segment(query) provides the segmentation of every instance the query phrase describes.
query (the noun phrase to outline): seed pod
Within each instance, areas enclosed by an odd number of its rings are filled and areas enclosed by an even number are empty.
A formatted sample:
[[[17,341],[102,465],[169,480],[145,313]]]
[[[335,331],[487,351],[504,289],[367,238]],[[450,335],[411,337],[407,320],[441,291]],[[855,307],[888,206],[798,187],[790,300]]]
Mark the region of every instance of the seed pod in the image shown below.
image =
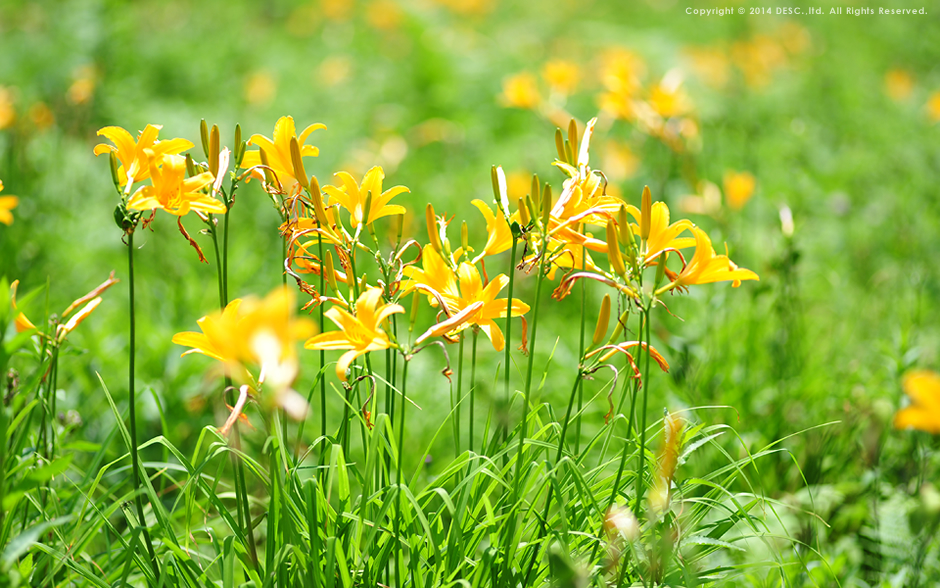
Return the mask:
[[[440,239],[440,235],[437,229],[437,221],[433,205],[429,202],[426,208],[426,222],[430,244],[435,251],[442,255],[443,255],[443,247]]]
[[[305,171],[299,146],[296,137],[291,137],[290,146],[291,159],[295,177],[300,184],[305,188],[309,189],[309,183]]]
[[[645,240],[649,237],[651,225],[651,208],[652,206],[650,190],[648,185],[645,186],[642,194],[641,207],[640,237]]]
[[[606,226],[606,233],[608,249],[608,256],[611,268],[616,274],[622,277],[625,276],[626,270],[620,249],[615,223],[609,221]]]
[[[600,309],[597,322],[592,341],[595,346],[601,343],[607,331],[609,323],[611,307],[611,299],[609,294],[605,294]]]

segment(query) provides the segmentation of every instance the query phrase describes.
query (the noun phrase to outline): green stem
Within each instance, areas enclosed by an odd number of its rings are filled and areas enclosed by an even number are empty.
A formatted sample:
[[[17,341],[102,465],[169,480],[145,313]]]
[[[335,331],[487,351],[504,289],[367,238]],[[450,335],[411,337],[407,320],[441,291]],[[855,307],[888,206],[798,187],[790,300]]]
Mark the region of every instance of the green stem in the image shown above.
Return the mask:
[[[455,440],[455,456],[460,454],[461,435],[460,434],[460,409],[462,397],[463,368],[464,350],[465,334],[461,332],[458,348],[458,360],[456,397],[453,401],[453,424]]]
[[[132,475],[135,493],[135,500],[139,521],[142,528],[152,566],[155,576],[159,578],[159,570],[154,549],[146,523],[140,489],[140,466],[139,462],[136,419],[135,357],[136,347],[136,330],[135,291],[133,230],[127,232],[129,300],[129,366],[128,379],[130,424],[129,431],[131,439]]]
[[[472,339],[471,364],[470,385],[470,398],[468,424],[468,449],[472,452],[473,449],[474,435],[475,397],[476,393],[475,376],[477,361],[477,352],[478,330],[474,327]]]
[[[518,239],[514,235],[510,256],[509,277],[505,333],[504,376],[504,410],[507,411],[510,403],[510,378],[511,322],[512,306]],[[502,439],[505,444],[508,439],[508,421],[497,415],[500,423],[498,429],[502,429]]]
[[[648,304],[643,311],[643,317],[645,328],[645,337],[646,349],[643,381],[641,385],[643,401],[639,422],[641,439],[638,456],[638,474],[636,480],[636,501],[635,512],[639,512],[645,488],[643,476],[646,462],[646,454],[645,456],[648,400],[651,337],[650,320],[650,308]]]
[[[407,375],[408,375],[409,357],[404,357],[403,371],[402,375],[401,392],[402,397],[398,435],[398,458],[396,464],[396,480],[398,487],[396,494],[396,515],[394,533],[395,531],[396,558],[395,573],[397,586],[402,586],[401,581],[400,572],[403,562],[401,557],[400,527],[402,518],[401,497],[403,484],[402,475],[403,444],[405,423]]]
[[[586,280],[581,280],[581,297],[580,332],[579,361],[583,361],[585,353],[585,332],[586,310]],[[582,426],[581,413],[583,406],[583,380],[578,377],[577,403],[578,409],[576,416],[575,438],[575,453],[580,452],[581,426]],[[582,256],[581,263],[582,271],[585,267],[586,261],[586,247],[582,246]],[[567,427],[567,416],[565,425]]]

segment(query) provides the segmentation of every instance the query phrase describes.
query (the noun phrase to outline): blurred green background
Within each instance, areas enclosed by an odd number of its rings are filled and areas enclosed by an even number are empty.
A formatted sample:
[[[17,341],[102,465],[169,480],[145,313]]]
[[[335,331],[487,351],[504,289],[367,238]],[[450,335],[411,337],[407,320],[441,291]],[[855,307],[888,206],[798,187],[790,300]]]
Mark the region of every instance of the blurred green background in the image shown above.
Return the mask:
[[[940,369],[940,197],[940,65],[940,5],[931,3],[917,16],[767,15],[693,16],[685,8],[716,8],[707,3],[582,1],[529,3],[494,0],[327,0],[307,2],[3,1],[0,5],[0,181],[20,202],[12,226],[0,226],[0,275],[21,280],[21,293],[48,284],[50,291],[27,309],[33,320],[60,309],[105,279],[112,269],[124,278],[127,254],[112,218],[115,197],[106,160],[92,156],[98,128],[114,124],[135,133],[149,123],[162,124],[161,138],[186,137],[199,146],[199,119],[218,125],[228,146],[235,126],[270,137],[277,118],[292,114],[299,128],[320,121],[329,128],[311,135],[321,154],[306,165],[325,185],[339,169],[360,175],[374,164],[386,168],[386,186],[405,185],[406,234],[425,242],[422,209],[427,201],[446,214],[470,222],[472,241],[482,244],[483,222],[470,200],[491,201],[490,165],[503,165],[514,197],[524,195],[531,172],[560,188],[562,175],[552,167],[554,127],[572,115],[582,123],[601,112],[591,165],[607,171],[613,189],[635,205],[646,183],[674,212],[708,229],[719,252],[726,241],[734,261],[759,273],[761,282],[703,287],[668,302],[675,318],[661,312],[653,331],[673,370],[653,378],[652,410],[721,406],[688,414],[694,421],[731,423],[750,449],[824,423],[835,423],[786,439],[789,452],[762,463],[763,491],[794,506],[790,531],[819,549],[786,556],[805,563],[822,557],[844,585],[901,585],[937,575],[937,548],[918,526],[919,486],[938,477],[935,437],[891,428],[892,415],[904,402],[899,377],[911,367]],[[139,385],[144,396],[144,439],[161,431],[157,397],[170,424],[163,433],[184,447],[200,426],[221,422],[224,409],[205,374],[209,360],[181,359],[170,338],[216,306],[215,267],[199,263],[169,216],[158,214],[153,231],[138,234]],[[105,294],[105,303],[71,337],[73,353],[61,364],[59,405],[77,411],[83,422],[71,435],[96,442],[114,425],[94,372],[119,391],[126,370],[127,302],[123,284]],[[264,294],[281,281],[277,214],[255,181],[240,189],[232,214],[231,293]],[[681,80],[678,144],[668,145],[612,103],[611,69],[618,58],[631,65],[637,99],[653,101],[655,87]],[[576,363],[579,295],[550,307],[539,336],[539,362],[563,373]],[[429,356],[416,374],[413,449],[419,455],[444,421],[449,401],[445,382]],[[757,181],[754,193],[739,210],[729,206],[728,171],[750,172]],[[482,394],[491,395],[498,358],[481,339]],[[560,405],[567,391],[552,375],[541,391],[541,399]],[[599,427],[607,407],[602,397],[588,409],[589,426]],[[603,292],[590,286],[586,315],[593,322]],[[453,451],[447,426],[431,454]],[[317,365],[312,353],[299,390],[308,389]],[[782,230],[780,210],[792,212],[792,237]],[[815,510],[830,526],[813,525],[800,509]],[[910,552],[919,541],[930,547],[919,564]],[[811,567],[823,586],[832,579],[823,566]],[[680,478],[710,464],[682,465]],[[517,286],[531,300],[534,279]],[[703,195],[724,190],[717,207]]]

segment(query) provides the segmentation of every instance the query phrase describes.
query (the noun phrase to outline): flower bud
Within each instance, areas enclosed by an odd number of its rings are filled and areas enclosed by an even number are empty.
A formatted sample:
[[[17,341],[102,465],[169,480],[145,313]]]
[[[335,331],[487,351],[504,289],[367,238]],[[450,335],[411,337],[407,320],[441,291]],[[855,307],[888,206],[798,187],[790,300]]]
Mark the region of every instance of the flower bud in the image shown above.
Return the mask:
[[[611,307],[611,299],[609,294],[605,294],[600,309],[597,322],[592,341],[595,346],[601,343],[607,331],[609,323]]]
[[[630,228],[629,221],[627,214],[627,208],[622,204],[618,212],[618,219],[617,224],[618,224],[620,244],[629,247],[633,240],[632,228]]]
[[[609,221],[606,226],[606,233],[608,249],[608,256],[611,268],[618,276],[625,277],[626,271],[620,248],[615,222]]]
[[[468,226],[465,220],[464,222],[463,220],[461,228],[461,246],[465,254],[469,252],[468,231]]]
[[[315,216],[320,227],[328,227],[329,225],[319,184],[317,179],[315,176],[311,176],[309,183],[310,187],[310,192],[313,200]]]
[[[666,263],[668,259],[668,252],[664,251],[660,256],[660,258],[657,262],[657,267],[655,280],[654,285],[654,290],[658,289],[664,278],[665,274]]]
[[[209,170],[215,178],[218,176],[219,166],[220,140],[219,133],[219,129],[217,125],[213,125],[210,133],[209,142],[209,152],[207,155]]]
[[[530,224],[531,220],[528,207],[525,199],[520,197],[517,201],[517,205],[519,213],[522,226],[527,226]]]
[[[236,169],[240,167],[247,147],[246,143],[242,139],[242,132],[240,124],[236,124],[235,131],[235,138],[234,142],[235,148],[235,164],[234,166]]]
[[[305,171],[299,146],[296,137],[291,137],[290,146],[291,159],[295,178],[305,188],[309,189],[309,183]]]
[[[651,225],[651,211],[652,205],[650,188],[645,186],[642,194],[641,207],[640,235],[641,239],[645,240],[649,237]]]
[[[373,198],[373,194],[371,188],[367,193],[362,214],[362,224],[368,225],[370,220],[369,216],[371,211]]]
[[[573,117],[569,122],[568,133],[568,140],[571,150],[570,154],[572,158],[570,162],[575,165],[578,160],[573,159],[578,153],[578,130],[576,121]]]
[[[262,165],[263,174],[265,178],[265,182],[268,184],[273,184],[275,181],[275,176],[271,170],[267,156],[265,151],[263,148],[259,150],[259,154]]]
[[[443,255],[443,247],[441,242],[440,235],[437,229],[437,221],[433,205],[429,202],[426,208],[426,223],[430,244],[435,251],[442,255]]]
[[[421,296],[416,290],[412,296],[412,305],[410,314],[409,319],[409,332],[412,331],[416,322],[418,313],[420,306],[420,302]]]
[[[119,162],[115,152],[111,150],[110,155],[110,168],[113,182],[117,190],[120,191],[121,189],[121,180],[119,172]]]
[[[208,160],[210,158],[209,135],[207,123],[205,119],[201,119],[200,124],[200,133],[201,143],[204,152]]]
[[[549,224],[552,205],[552,190],[550,185],[546,183],[545,187],[542,193],[541,215],[543,228],[547,231]]]
[[[555,136],[555,140],[556,150],[558,155],[558,159],[563,162],[567,163],[568,161],[567,156],[565,152],[564,141],[562,132],[560,128],[556,128]]]
[[[335,275],[335,271],[332,254],[327,250],[321,269],[327,282],[334,292],[339,292],[336,281]],[[324,293],[320,293],[322,297]]]
[[[189,153],[186,153],[185,160],[187,172],[190,177],[196,176],[197,174],[196,166],[194,161]]]

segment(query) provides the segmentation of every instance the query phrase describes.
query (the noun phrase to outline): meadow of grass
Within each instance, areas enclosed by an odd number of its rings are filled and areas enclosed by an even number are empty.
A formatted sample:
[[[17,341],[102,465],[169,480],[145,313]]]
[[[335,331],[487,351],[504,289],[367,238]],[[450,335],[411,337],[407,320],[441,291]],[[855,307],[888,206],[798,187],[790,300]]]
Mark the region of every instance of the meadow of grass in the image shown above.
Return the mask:
[[[940,271],[933,256],[940,246],[940,130],[940,37],[936,14],[890,17],[742,15],[693,17],[679,4],[557,1],[545,4],[483,0],[195,3],[146,1],[0,2],[0,215],[17,195],[12,224],[0,224],[0,280],[18,283],[15,309],[0,295],[0,391],[0,586],[445,586],[650,586],[930,586],[940,578],[937,412],[911,427],[894,425],[912,387],[925,381],[919,405],[931,406],[931,370],[940,370]],[[232,165],[215,197],[229,211],[210,225],[191,212],[180,221],[207,258],[203,263],[170,214],[126,211],[130,196],[149,179],[116,189],[99,129],[118,125],[133,135],[157,123],[161,139],[186,138],[195,176],[216,157],[211,127],[237,160],[236,123],[244,140],[271,132],[289,114],[298,128],[325,123],[305,139],[320,155],[303,158],[303,183],[289,158],[251,181]],[[477,264],[487,282],[512,277],[497,296],[524,303],[528,354],[520,349],[523,321],[495,317],[509,352],[491,343],[491,324],[417,337],[469,305],[407,292],[421,276],[402,264],[440,259],[426,287],[482,252],[491,233],[473,199],[487,205],[505,248]],[[700,227],[715,249],[760,278],[656,292],[677,278],[660,274],[642,233],[644,186],[679,219]],[[577,185],[600,182],[594,218],[578,219],[571,227],[600,245],[588,253],[609,283],[585,278],[554,298],[570,268],[539,280],[541,265],[582,263],[579,248],[552,259],[543,200],[564,197],[565,161],[575,166],[587,123],[595,117],[588,169]],[[335,367],[341,353],[302,348],[302,341],[337,327],[321,311],[356,301],[371,286],[382,286],[381,302],[402,305],[386,324],[391,346],[358,358],[345,386]],[[352,222],[339,194],[310,184],[343,186],[339,170],[360,181],[374,165],[384,168],[383,191],[401,185],[388,216]],[[231,383],[219,363],[172,342],[237,297],[247,318],[237,328],[219,319]],[[337,269],[367,276],[335,287],[310,269],[319,268],[317,197],[345,229],[323,243]],[[279,360],[266,366],[262,387],[253,333],[276,318]],[[608,342],[646,343],[631,348],[643,386],[621,352],[600,365],[585,353]],[[92,297],[64,316],[60,311],[104,282],[116,278],[81,325],[68,325]],[[237,426],[227,423],[243,384],[253,393]],[[611,295],[610,327],[591,345],[605,294]],[[450,239],[436,244],[427,227],[429,202]],[[310,241],[308,249],[284,270],[285,252]],[[19,310],[38,327],[19,334]],[[697,246],[672,242],[690,263]],[[667,267],[678,274],[684,265],[674,250]],[[132,280],[134,345],[129,336]],[[650,346],[669,364],[660,371]],[[133,459],[147,477],[135,481]],[[695,240],[690,225],[676,236]]]

